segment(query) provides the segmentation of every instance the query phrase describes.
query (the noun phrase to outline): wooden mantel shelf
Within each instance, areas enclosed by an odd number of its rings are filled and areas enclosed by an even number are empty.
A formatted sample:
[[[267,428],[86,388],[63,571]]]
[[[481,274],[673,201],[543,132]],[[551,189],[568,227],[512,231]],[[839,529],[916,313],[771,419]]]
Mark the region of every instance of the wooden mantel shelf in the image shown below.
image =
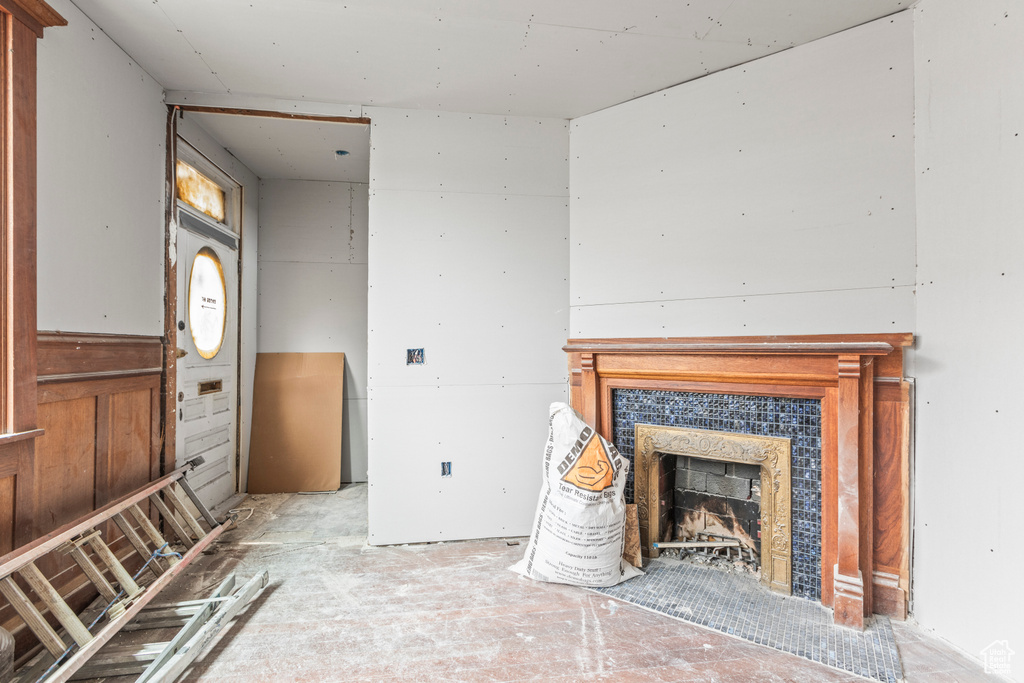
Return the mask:
[[[570,339],[562,349],[567,352],[640,353],[758,353],[832,355],[841,354],[886,355],[894,349],[912,346],[915,337],[908,333],[882,333],[875,334],[760,336],[669,338],[604,338]]]
[[[822,510],[821,525],[821,603],[834,608],[836,623],[861,629],[872,612],[905,617],[909,584],[909,386],[904,377],[904,349],[913,345],[913,334],[872,334],[742,337],[570,339],[563,348],[569,360],[571,404],[596,431],[614,443],[613,392],[618,389],[643,389],[667,391],[814,398],[821,401]]]
[[[648,354],[743,354],[824,355],[858,355],[883,356],[893,352],[893,346],[886,342],[833,342],[829,343],[801,342],[725,343],[683,343],[672,341],[640,343],[623,343],[610,340],[606,342],[598,341],[579,342],[571,340],[562,350],[568,353],[625,353]]]

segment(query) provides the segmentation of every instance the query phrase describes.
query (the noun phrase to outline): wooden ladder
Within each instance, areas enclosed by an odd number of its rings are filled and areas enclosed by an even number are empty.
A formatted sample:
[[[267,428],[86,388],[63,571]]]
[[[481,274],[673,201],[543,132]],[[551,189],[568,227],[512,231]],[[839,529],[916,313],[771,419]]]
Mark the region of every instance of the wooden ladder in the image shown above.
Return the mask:
[[[0,591],[50,655],[39,658],[51,663],[32,679],[53,683],[70,680],[111,638],[136,617],[158,593],[229,526],[234,517],[220,524],[204,505],[184,476],[204,462],[200,457],[130,494],[103,506],[86,517],[58,529],[0,558]],[[103,608],[88,625],[74,612],[34,563],[50,552],[64,553],[72,557],[99,594]],[[103,536],[102,528],[111,520],[143,561],[142,567],[133,575],[116,556]],[[160,520],[184,552],[174,552],[160,530]],[[39,605],[29,598],[15,579],[18,575],[37,597]],[[60,632],[44,617],[45,608],[63,628]],[[171,657],[161,652],[149,659],[165,662]],[[153,519],[139,505],[151,503]],[[227,600],[225,594],[217,594],[213,604]],[[24,672],[18,680],[30,680]],[[203,528],[200,518],[210,527]],[[264,572],[262,585],[267,585]]]

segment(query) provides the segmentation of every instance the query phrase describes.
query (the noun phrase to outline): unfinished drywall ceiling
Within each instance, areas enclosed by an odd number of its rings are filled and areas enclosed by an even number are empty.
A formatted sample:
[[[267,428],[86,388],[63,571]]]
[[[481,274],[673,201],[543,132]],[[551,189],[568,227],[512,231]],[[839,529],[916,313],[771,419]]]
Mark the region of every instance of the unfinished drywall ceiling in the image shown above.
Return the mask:
[[[728,0],[621,2],[617,0],[511,0],[484,3],[467,0],[295,0],[291,2],[174,0],[140,3],[117,0],[78,0],[78,5],[168,90],[408,108],[568,118],[580,116],[654,91],[828,35],[906,8],[912,0]]]
[[[224,114],[184,112],[183,117],[194,120],[262,179],[308,180],[367,183],[369,171],[369,124],[340,123]]]

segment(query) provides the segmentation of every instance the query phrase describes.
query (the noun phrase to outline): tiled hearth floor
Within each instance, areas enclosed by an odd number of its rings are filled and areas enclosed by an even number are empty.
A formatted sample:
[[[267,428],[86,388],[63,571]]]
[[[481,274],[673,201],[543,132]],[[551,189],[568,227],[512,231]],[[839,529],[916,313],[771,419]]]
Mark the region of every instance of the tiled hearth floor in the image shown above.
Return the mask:
[[[764,589],[756,578],[749,574],[730,573],[669,558],[657,558],[645,566],[645,575],[611,588],[597,589],[602,593],[654,611],[843,670],[886,683],[896,683],[904,677],[891,624],[887,618],[879,617],[863,632],[838,627],[832,624],[832,613],[819,603],[803,598],[782,596]]]
[[[526,545],[510,546],[499,540],[378,548],[366,547],[366,486],[351,486],[334,495],[293,495],[255,496],[241,505],[256,508],[252,517],[224,535],[214,554],[200,558],[168,590],[167,599],[188,599],[208,593],[231,570],[246,578],[263,568],[269,571],[271,583],[234,625],[188,673],[183,680],[228,683],[271,681],[558,681],[655,681],[762,682],[861,681],[865,679],[790,654],[652,612],[593,591],[533,582],[506,569],[523,554]],[[978,664],[912,626],[893,624],[907,679],[912,683],[987,680]]]

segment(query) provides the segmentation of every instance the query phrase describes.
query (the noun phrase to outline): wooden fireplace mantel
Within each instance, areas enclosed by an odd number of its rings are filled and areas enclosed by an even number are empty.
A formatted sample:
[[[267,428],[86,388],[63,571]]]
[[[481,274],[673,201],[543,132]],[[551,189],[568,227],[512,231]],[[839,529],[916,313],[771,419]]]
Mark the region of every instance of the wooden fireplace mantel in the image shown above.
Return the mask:
[[[563,348],[569,356],[571,404],[603,436],[613,443],[612,390],[628,388],[714,393],[815,398],[821,401],[822,431],[822,603],[834,608],[836,623],[859,628],[873,612],[905,618],[909,580],[909,385],[903,378],[903,349],[913,344],[913,334],[879,334],[639,339],[572,339]]]

